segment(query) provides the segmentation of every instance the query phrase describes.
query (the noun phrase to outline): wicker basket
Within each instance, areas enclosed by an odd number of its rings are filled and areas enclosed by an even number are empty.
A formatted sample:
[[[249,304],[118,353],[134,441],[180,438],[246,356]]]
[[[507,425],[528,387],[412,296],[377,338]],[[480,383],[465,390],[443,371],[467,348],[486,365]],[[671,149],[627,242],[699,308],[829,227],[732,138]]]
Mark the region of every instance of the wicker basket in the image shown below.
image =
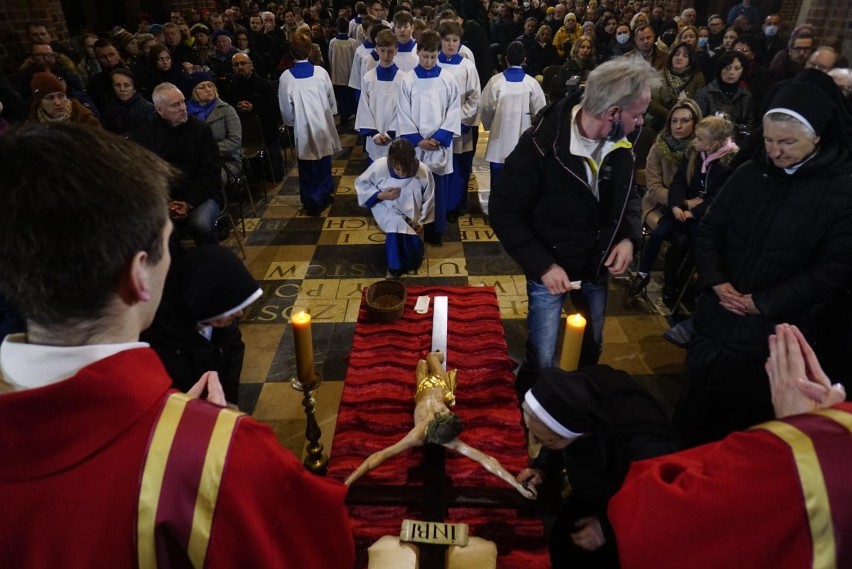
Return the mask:
[[[402,315],[404,310],[407,297],[407,293],[405,288],[401,283],[391,280],[382,280],[374,283],[368,287],[366,295],[366,308],[367,316],[370,320],[380,322],[390,322],[399,319]]]

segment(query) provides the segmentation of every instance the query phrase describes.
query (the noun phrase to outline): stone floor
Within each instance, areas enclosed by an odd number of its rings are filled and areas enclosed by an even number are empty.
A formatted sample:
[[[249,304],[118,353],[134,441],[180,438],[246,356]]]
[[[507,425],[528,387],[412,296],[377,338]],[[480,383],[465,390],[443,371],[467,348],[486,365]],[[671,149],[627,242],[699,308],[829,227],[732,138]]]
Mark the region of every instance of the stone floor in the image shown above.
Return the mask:
[[[268,185],[268,204],[257,187],[256,213],[245,208],[246,264],[263,289],[263,296],[248,311],[240,324],[247,349],[240,388],[240,407],[273,428],[282,444],[298,455],[303,454],[305,419],[300,396],[288,383],[295,372],[293,341],[288,319],[295,308],[307,307],[311,309],[317,368],[325,380],[317,394],[317,417],[326,451],[330,451],[339,399],[341,395],[362,289],[386,276],[384,237],[367,210],[357,206],[353,181],[366,167],[366,157],[355,134],[342,134],[343,150],[332,162],[336,193],[334,204],[319,217],[307,217],[301,210],[298,193],[298,179],[291,155],[288,175],[281,183]],[[490,183],[489,166],[482,158],[488,133],[481,134],[469,194],[469,213],[450,225],[442,247],[427,246],[426,260],[417,274],[402,277],[405,284],[488,285],[496,288],[511,358],[522,358],[526,333],[526,308],[525,279],[514,262],[503,251],[487,221],[487,206]],[[611,280],[602,362],[632,373],[671,411],[682,389],[684,352],[661,338],[667,324],[658,296],[657,273],[646,298],[629,298],[626,277]],[[224,244],[239,252],[233,235]]]

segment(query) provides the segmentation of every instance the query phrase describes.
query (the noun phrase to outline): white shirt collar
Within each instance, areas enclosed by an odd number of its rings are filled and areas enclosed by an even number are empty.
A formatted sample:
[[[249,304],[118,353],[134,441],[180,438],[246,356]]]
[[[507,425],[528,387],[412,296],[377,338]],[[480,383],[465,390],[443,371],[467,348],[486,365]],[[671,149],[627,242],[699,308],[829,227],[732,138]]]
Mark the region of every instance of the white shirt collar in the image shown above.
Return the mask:
[[[139,342],[77,346],[51,346],[28,343],[26,334],[14,334],[6,337],[0,348],[0,372],[5,382],[20,390],[38,388],[57,383],[73,376],[81,369],[95,362],[129,349],[149,347],[147,343]]]

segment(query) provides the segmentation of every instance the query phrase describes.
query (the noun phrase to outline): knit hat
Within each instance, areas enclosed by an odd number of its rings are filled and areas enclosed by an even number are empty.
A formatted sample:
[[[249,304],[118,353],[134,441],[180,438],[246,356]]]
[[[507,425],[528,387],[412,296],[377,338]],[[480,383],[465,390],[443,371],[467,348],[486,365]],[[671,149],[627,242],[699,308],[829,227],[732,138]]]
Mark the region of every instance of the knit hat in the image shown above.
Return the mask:
[[[151,24],[149,27],[149,32],[153,34],[158,34],[163,32],[163,26],[160,24]]]
[[[49,72],[38,72],[33,75],[31,82],[31,87],[33,98],[33,102],[35,106],[39,105],[44,97],[52,93],[61,92],[66,93],[66,86],[64,82],[60,80],[57,76]]]
[[[125,29],[121,27],[115,27],[112,32],[112,37],[113,39],[121,50],[125,49],[126,47],[134,38],[133,34],[132,34]]]
[[[200,71],[192,73],[189,77],[188,81],[190,88],[190,92],[194,91],[195,87],[196,87],[201,83],[207,81],[213,82],[215,84],[215,80],[214,76],[210,73],[205,71]]]
[[[232,40],[233,40],[233,36],[232,35],[228,30],[224,29],[219,29],[212,33],[211,37],[211,41],[215,43],[215,42],[219,36],[225,35],[231,39]]]
[[[201,23],[197,23],[190,28],[190,35],[193,36],[197,33],[203,33],[210,36],[210,31],[207,26]]]

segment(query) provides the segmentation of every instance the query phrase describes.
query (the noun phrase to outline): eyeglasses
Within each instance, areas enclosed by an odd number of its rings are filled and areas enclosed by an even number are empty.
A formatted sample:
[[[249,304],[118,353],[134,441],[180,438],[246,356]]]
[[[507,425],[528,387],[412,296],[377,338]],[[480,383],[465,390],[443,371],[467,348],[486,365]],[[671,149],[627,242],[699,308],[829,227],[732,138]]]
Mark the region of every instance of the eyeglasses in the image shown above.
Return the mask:
[[[806,53],[811,52],[815,49],[812,47],[790,47],[791,51],[794,51],[800,53]]]

